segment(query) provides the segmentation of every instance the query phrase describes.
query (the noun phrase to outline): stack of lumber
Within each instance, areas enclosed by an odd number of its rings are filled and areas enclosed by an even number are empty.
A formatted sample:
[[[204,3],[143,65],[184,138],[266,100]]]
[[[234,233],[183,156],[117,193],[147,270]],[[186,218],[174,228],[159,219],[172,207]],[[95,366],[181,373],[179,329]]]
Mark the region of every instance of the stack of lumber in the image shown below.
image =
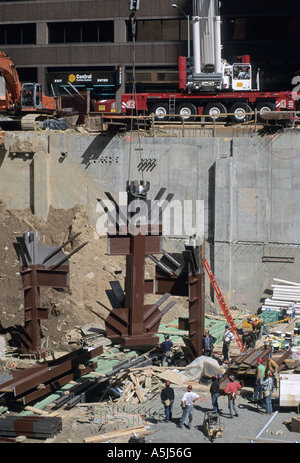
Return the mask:
[[[261,306],[262,311],[269,310],[277,311],[282,313],[284,309],[290,309],[294,314],[296,319],[300,317],[300,283],[274,278],[277,284],[272,284],[273,293],[271,298],[266,298],[263,305]]]
[[[174,385],[185,387],[187,382],[187,378],[177,371],[162,367],[147,366],[145,367],[121,371],[118,375],[110,378],[110,381],[106,389],[105,394],[114,395],[114,400],[120,403],[129,403],[133,405],[146,402],[150,400],[158,394],[160,393],[166,382],[168,380]]]

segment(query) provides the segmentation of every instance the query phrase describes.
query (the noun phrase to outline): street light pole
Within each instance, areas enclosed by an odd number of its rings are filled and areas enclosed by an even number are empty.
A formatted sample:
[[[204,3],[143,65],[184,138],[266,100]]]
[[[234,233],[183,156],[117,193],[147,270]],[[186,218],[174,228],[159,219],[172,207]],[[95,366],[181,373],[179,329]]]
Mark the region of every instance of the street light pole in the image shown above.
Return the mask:
[[[187,29],[188,39],[188,58],[190,58],[190,15],[188,15],[183,11],[181,7],[176,4],[172,4],[172,7],[175,8],[179,9],[184,16],[186,17],[188,25],[188,31]]]

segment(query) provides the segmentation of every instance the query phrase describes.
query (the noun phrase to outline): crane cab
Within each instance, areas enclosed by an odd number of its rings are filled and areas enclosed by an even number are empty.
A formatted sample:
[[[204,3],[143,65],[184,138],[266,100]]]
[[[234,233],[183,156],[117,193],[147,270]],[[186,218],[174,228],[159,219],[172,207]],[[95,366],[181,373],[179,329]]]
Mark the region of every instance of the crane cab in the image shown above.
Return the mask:
[[[43,109],[42,94],[42,89],[40,84],[36,83],[23,83],[22,85],[21,96],[21,105],[22,109]]]
[[[233,64],[232,67],[232,90],[236,91],[251,90],[252,86],[252,79],[251,64],[239,63],[237,64]]]

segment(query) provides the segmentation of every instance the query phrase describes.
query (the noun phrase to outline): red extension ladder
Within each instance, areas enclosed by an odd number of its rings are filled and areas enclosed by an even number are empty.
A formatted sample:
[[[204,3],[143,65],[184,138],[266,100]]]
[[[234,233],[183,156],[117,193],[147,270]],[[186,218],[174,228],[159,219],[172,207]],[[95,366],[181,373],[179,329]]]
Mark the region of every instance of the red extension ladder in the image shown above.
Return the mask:
[[[241,352],[245,352],[245,348],[241,339],[237,331],[237,328],[231,314],[219,287],[210,266],[207,260],[203,259],[202,263],[207,273],[215,292],[220,305],[232,332],[239,347]]]

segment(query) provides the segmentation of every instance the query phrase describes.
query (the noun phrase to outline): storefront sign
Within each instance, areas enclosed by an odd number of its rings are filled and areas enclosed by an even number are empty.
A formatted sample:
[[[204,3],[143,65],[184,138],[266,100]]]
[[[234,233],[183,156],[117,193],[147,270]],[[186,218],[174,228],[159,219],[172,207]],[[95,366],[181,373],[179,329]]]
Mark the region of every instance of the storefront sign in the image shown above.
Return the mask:
[[[101,72],[82,72],[60,73],[48,73],[47,78],[47,84],[54,84],[67,85],[69,82],[74,85],[79,84],[84,84],[99,85],[103,84],[110,85],[115,85],[116,81],[116,75],[115,71],[105,71]]]

